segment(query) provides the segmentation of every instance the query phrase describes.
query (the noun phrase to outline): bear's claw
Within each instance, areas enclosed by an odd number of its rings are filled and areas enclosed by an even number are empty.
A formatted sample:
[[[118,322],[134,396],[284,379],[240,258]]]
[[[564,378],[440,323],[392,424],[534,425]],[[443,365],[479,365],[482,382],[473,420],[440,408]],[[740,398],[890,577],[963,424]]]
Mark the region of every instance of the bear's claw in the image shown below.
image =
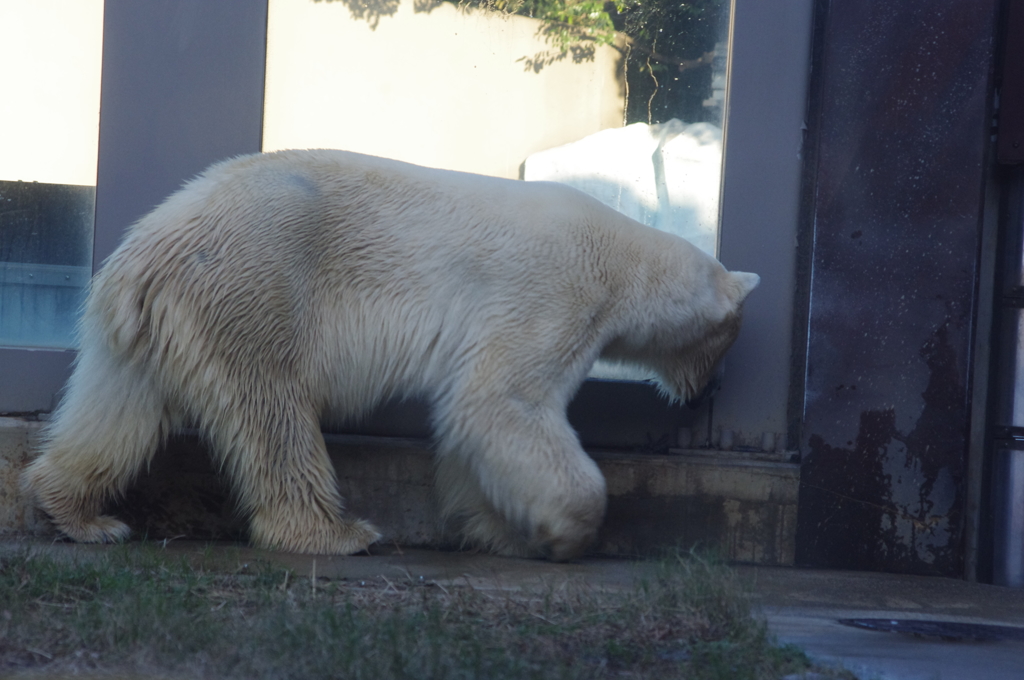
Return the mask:
[[[100,515],[91,520],[72,523],[57,523],[57,528],[66,535],[77,542],[90,543],[118,543],[127,539],[131,532],[127,524],[109,516]]]
[[[335,522],[331,522],[329,526],[310,531],[308,527],[303,527],[303,532],[289,531],[286,536],[260,535],[254,523],[252,540],[255,545],[262,548],[304,554],[349,555],[361,552],[380,539],[383,535],[371,524],[363,520],[343,520]]]

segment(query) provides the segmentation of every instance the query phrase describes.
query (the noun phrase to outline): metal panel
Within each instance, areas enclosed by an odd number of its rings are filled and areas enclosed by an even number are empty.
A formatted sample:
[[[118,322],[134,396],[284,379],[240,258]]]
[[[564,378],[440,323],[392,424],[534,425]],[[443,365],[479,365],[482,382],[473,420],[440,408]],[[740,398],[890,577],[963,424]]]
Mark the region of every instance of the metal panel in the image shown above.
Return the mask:
[[[59,393],[70,374],[75,352],[62,350],[35,350],[0,348],[0,414],[50,412],[56,405]]]
[[[1024,433],[1024,309],[1010,307],[1001,309],[1000,330],[998,341],[999,356],[997,362],[996,374],[993,379],[999,397],[993,406],[994,420],[996,426],[995,437],[1011,439],[1009,430],[1014,430],[1018,433]]]
[[[720,260],[730,269],[757,272],[762,280],[745,305],[743,331],[726,359],[723,384],[714,404],[714,429],[732,431],[734,445],[760,449],[766,433],[784,442],[787,434],[797,233],[800,208],[801,151],[810,63],[812,0],[779,3],[736,0],[734,10],[720,244]]]
[[[996,10],[996,0],[939,0],[924,4],[907,0],[845,0],[820,4],[825,16],[817,118],[811,122],[817,145],[813,207],[813,248],[805,407],[802,444],[806,456],[802,471],[797,560],[811,565],[958,576],[962,574],[965,472],[970,423],[971,343],[980,245]]]
[[[94,269],[114,250],[124,229],[213,162],[239,154],[259,152],[261,143],[267,0],[146,0],[105,0],[104,39],[94,261]]]

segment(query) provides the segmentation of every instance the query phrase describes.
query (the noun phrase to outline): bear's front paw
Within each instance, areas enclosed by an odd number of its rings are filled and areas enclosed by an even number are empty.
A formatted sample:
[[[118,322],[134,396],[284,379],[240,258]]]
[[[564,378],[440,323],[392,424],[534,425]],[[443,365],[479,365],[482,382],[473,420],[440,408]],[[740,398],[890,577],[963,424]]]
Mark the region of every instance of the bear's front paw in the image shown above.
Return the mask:
[[[88,543],[116,543],[124,541],[130,534],[130,530],[127,524],[109,516],[99,515],[90,520],[70,523],[57,523],[58,530],[77,542]]]
[[[597,536],[597,530],[586,531],[571,535],[552,536],[541,530],[538,537],[539,551],[546,558],[556,562],[569,561],[583,556],[589,547],[595,543]]]
[[[506,527],[501,532],[493,531],[486,534],[486,538],[481,538],[479,531],[471,542],[488,547],[493,553],[509,557],[530,558],[542,558],[557,562],[569,561],[583,556],[596,539],[597,530],[583,530],[570,534],[554,535],[545,527],[537,528],[532,539],[527,539],[521,534]]]
[[[599,529],[603,521],[606,500],[603,487],[588,494],[579,494],[573,504],[544,513],[539,513],[531,537],[531,545],[551,561],[567,561],[580,557],[596,542]]]

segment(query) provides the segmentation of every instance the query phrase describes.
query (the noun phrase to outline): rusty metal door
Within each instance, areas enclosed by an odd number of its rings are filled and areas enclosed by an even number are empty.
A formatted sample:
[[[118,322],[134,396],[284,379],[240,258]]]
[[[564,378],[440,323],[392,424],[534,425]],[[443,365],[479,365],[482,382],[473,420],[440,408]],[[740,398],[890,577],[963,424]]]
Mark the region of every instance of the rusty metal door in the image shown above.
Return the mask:
[[[960,577],[964,567],[966,475],[971,421],[972,350],[988,155],[997,0],[837,0],[819,3],[819,43],[810,127],[812,161],[809,165],[808,327],[801,446],[803,457],[797,545],[797,562],[809,565]]]

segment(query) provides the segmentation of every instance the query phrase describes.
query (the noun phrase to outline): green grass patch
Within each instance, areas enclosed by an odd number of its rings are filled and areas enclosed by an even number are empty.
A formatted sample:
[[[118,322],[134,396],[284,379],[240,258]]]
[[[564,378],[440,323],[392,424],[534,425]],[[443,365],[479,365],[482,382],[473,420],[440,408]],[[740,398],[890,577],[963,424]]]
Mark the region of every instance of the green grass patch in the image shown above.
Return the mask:
[[[750,680],[774,679],[810,670],[811,664],[798,649],[774,645],[763,622],[752,616],[736,577],[725,567],[692,555],[675,555],[663,561],[648,579],[626,590],[600,590],[583,583],[564,583],[539,591],[483,590],[416,580],[313,581],[263,564],[232,574],[210,572],[139,545],[116,547],[97,560],[68,562],[27,553],[0,558],[0,675],[70,674],[205,678],[490,679],[676,678]],[[815,668],[831,677],[853,677]]]

